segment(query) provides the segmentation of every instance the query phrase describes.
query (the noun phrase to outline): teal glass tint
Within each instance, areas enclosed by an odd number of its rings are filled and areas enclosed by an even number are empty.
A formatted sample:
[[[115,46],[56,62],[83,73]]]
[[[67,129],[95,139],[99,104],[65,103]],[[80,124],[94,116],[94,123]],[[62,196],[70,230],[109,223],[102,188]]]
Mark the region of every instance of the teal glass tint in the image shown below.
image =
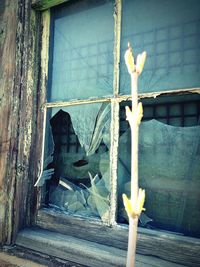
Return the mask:
[[[111,108],[109,103],[98,103],[97,104],[83,105],[58,108],[52,108],[48,109],[47,116],[46,134],[44,158],[44,166],[43,173],[37,185],[43,187],[43,204],[51,208],[58,209],[65,213],[72,215],[79,215],[85,217],[95,217],[104,222],[108,221],[109,215],[110,177],[110,159],[109,155],[110,143],[110,117]]]
[[[139,92],[153,92],[189,88],[200,87],[200,0],[168,0],[164,1],[152,0],[147,1],[143,0],[123,0],[122,27],[121,56],[120,83],[120,90],[122,94],[130,94],[130,79],[124,61],[124,54],[127,47],[127,43],[130,42],[135,56],[145,50],[147,53],[147,58],[143,73],[139,79]]]
[[[113,1],[101,1],[71,1],[52,10],[50,52],[49,74],[48,101],[62,101],[78,99],[84,99],[112,95],[113,87],[113,46],[114,24],[113,12],[114,8]]]
[[[200,237],[200,232],[199,228],[200,220],[200,211],[199,207],[200,203],[200,166],[199,162],[200,158],[200,119],[199,115],[200,107],[200,99],[198,95],[196,98],[191,98],[191,102],[181,99],[178,103],[177,99],[162,99],[157,102],[155,100],[149,103],[143,103],[144,107],[144,117],[140,127],[139,136],[139,186],[146,191],[145,210],[141,215],[139,219],[139,226],[151,229],[159,230],[166,230],[185,235]],[[120,113],[120,131],[119,144],[118,167],[118,222],[123,223],[128,223],[128,219],[122,201],[122,194],[125,193],[130,196],[131,151],[131,134],[129,125],[125,118],[124,105],[131,105],[127,102],[121,104]],[[180,112],[184,109],[184,113]],[[187,127],[180,127],[184,125]]]

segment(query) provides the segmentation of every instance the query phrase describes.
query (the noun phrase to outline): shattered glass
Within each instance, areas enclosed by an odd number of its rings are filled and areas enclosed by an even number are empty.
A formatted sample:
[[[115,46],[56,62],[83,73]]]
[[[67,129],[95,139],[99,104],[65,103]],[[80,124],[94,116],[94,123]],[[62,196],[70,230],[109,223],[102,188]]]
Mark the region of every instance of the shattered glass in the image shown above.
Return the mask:
[[[46,129],[46,138],[44,162],[48,162],[48,165],[44,164],[44,170],[41,179],[37,185],[45,187],[46,195],[45,204],[51,207],[60,209],[69,214],[76,214],[88,217],[90,216],[99,218],[103,221],[107,223],[109,212],[110,180],[109,175],[110,171],[109,162],[110,132],[110,104],[104,103],[99,103],[95,104],[83,105],[65,107],[61,109],[57,108],[49,108],[48,115],[49,120]],[[53,174],[50,170],[54,169]]]
[[[61,101],[108,96],[112,95],[113,87],[113,57],[114,35],[114,19],[113,15],[114,9],[114,0],[108,0],[92,1],[87,0],[83,1],[72,1],[52,10],[52,28],[50,45],[49,80],[49,89],[48,102]]]
[[[120,92],[123,94],[130,94],[130,79],[124,60],[124,54],[127,48],[127,42],[132,43],[134,55],[146,50],[147,54],[147,58],[143,72],[139,80],[139,92],[155,92],[169,90],[199,87],[200,81],[200,67],[199,60],[200,48],[199,44],[200,32],[200,0],[194,0],[187,1],[177,0],[159,1],[151,0],[124,0],[122,11],[122,32],[120,74]]]
[[[141,226],[149,228],[169,230],[192,236],[200,236],[200,231],[199,227],[200,223],[200,165],[200,126],[186,127],[176,127],[165,124],[155,120],[142,122],[140,127],[139,142],[139,186],[146,190],[146,195],[145,206],[146,210],[141,216],[139,222]],[[122,192],[130,196],[131,137],[130,127],[121,133],[119,145],[118,178],[118,200],[119,204],[118,215],[118,222],[127,222],[127,217],[125,213],[122,201]]]

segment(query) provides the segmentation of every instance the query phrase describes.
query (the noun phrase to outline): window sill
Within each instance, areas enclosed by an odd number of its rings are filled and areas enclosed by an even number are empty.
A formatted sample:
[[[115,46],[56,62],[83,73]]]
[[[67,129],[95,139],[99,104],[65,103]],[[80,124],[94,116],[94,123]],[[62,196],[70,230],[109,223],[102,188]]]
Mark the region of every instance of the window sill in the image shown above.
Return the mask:
[[[126,251],[124,250],[81,239],[41,229],[25,229],[18,233],[16,243],[18,250],[29,249],[43,254],[50,255],[57,258],[73,263],[79,266],[98,267],[110,267],[117,266],[121,267],[125,266],[126,256]],[[136,267],[177,267],[186,266],[165,261],[154,257],[141,255],[136,255]]]
[[[128,240],[128,227],[118,225],[116,226],[110,227],[103,224],[99,221],[92,221],[84,219],[84,218],[68,216],[59,212],[48,209],[42,209],[38,211],[36,219],[36,225],[43,229],[57,232],[61,234],[73,236],[73,237],[91,242],[100,244],[126,251]],[[139,228],[138,232],[137,253],[145,255],[149,255],[161,258],[161,259],[193,267],[200,266],[200,258],[199,254],[200,248],[200,240],[196,238],[181,236],[168,232],[151,230],[142,228]]]
[[[91,266],[95,267],[102,266],[106,267],[115,266],[125,266],[126,251],[108,246],[92,242],[61,234],[55,232],[51,232],[47,230],[39,229],[25,229],[18,234],[16,242],[17,245],[50,255],[69,261],[87,266]]]

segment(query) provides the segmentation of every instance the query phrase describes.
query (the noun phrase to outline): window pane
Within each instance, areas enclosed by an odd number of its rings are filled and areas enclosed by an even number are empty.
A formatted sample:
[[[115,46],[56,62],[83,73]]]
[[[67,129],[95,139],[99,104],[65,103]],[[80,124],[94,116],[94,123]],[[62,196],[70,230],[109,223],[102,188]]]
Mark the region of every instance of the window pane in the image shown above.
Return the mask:
[[[98,97],[112,95],[113,73],[113,48],[114,18],[113,19],[114,6],[113,1],[100,0],[102,1],[73,1],[52,10],[52,26],[50,52],[51,54],[50,60],[49,91],[48,97],[50,101],[81,99],[93,97]]]
[[[143,0],[123,0],[123,6],[121,60],[121,65],[120,84],[121,92],[125,94],[130,94],[130,81],[123,57],[125,51],[127,47],[127,42],[130,41],[135,55],[143,51],[147,51],[147,59],[144,70],[139,81],[139,92],[150,92],[188,88],[200,86],[200,46],[199,42],[200,36],[200,0],[169,0],[165,1],[151,0],[147,1]]]
[[[49,109],[48,114],[46,137],[44,168],[43,175],[39,184],[40,186],[44,185],[45,197],[44,203],[53,208],[59,209],[70,214],[76,214],[88,217],[96,217],[105,222],[108,220],[109,206],[110,183],[109,178],[109,158],[110,136],[110,104],[104,103],[74,106],[59,109],[55,108]],[[53,173],[47,174],[53,168]]]
[[[142,213],[139,221],[139,225],[147,228],[168,230],[192,236],[196,236],[200,237],[200,232],[199,228],[200,222],[200,166],[199,162],[200,158],[200,126],[182,127],[167,125],[171,121],[166,118],[165,124],[153,118],[150,120],[146,120],[151,112],[150,108],[144,104],[144,120],[141,124],[140,128],[139,143],[139,186],[145,189],[146,193],[146,198],[145,205],[146,211]],[[124,107],[121,106],[119,153],[118,168],[118,184],[119,190],[118,201],[119,205],[118,214],[118,222],[124,223],[128,223],[126,213],[122,201],[122,193],[130,194],[131,139],[129,126],[127,121],[125,121]],[[199,112],[196,108],[197,103],[195,101],[187,111],[184,118],[187,122],[188,116],[193,111],[199,117]],[[157,116],[160,114],[164,117],[166,107],[163,103],[156,112]],[[179,114],[179,108],[183,103],[179,105],[172,102],[172,111],[175,104],[174,113]],[[179,120],[182,121],[182,117],[177,115],[175,124],[179,124]],[[196,118],[194,125],[199,124],[199,118]],[[185,107],[190,104],[185,103]]]

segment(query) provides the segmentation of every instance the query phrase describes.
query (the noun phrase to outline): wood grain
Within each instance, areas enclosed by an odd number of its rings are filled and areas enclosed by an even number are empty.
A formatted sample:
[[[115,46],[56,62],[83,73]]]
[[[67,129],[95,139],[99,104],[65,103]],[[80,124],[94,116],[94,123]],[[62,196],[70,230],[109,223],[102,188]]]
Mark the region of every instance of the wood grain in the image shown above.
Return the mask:
[[[12,199],[14,192],[14,182],[11,177],[16,176],[17,139],[18,129],[17,130],[18,114],[18,108],[19,104],[18,100],[19,96],[19,92],[14,84],[15,70],[15,45],[17,26],[17,18],[16,14],[17,6],[17,2],[8,3],[11,1],[5,0],[0,1],[0,63],[0,122],[0,192],[0,212],[1,216],[0,225],[0,242],[6,242],[6,240],[11,238],[11,222],[10,215],[13,211]]]
[[[101,266],[109,267],[118,266],[122,267],[125,266],[126,256],[126,251],[121,249],[114,248],[109,246],[100,244],[93,242],[87,241],[73,237],[60,234],[57,233],[39,229],[25,229],[18,234],[17,241],[17,248],[23,251],[23,247],[25,247],[38,252],[45,254],[51,255],[69,261],[80,264],[81,266],[96,267],[103,267]],[[141,255],[136,255],[136,267],[180,267],[185,265],[176,264],[159,259],[154,257]]]
[[[26,225],[30,225],[34,201],[33,180],[37,171],[37,156],[38,151],[35,150],[36,141],[37,118],[40,108],[38,98],[38,82],[39,62],[38,62],[40,15],[31,9],[31,5],[30,0],[22,0],[18,1],[2,0],[0,4],[0,59],[1,63],[0,68],[0,160],[0,213],[1,217],[0,224],[0,243],[9,244],[14,240],[19,229]],[[35,157],[35,161],[29,159]]]
[[[125,250],[127,249],[128,235],[128,228],[120,225],[113,227],[105,226],[102,222],[93,220],[86,219],[79,217],[68,216],[64,214],[46,209],[42,210],[39,210],[37,216],[36,225],[42,228],[83,239],[90,241],[99,243]],[[200,240],[195,238],[181,236],[166,232],[139,228],[138,232],[137,253],[145,255],[152,255],[168,261],[194,267],[200,266]]]

